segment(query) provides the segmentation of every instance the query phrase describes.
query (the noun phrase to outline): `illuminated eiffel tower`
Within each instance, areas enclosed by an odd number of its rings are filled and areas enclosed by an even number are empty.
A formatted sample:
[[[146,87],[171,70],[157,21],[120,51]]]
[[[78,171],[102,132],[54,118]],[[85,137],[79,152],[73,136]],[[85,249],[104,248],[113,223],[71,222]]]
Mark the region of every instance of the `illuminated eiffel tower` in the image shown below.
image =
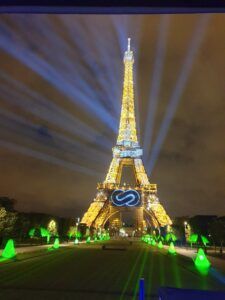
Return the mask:
[[[85,223],[88,227],[103,228],[108,221],[110,228],[122,228],[122,215],[128,211],[133,212],[134,216],[134,228],[141,231],[146,227],[150,226],[154,228],[164,227],[172,223],[169,217],[166,213],[157,196],[157,185],[150,183],[142,161],[142,156],[143,152],[139,145],[137,137],[136,126],[134,103],[133,78],[133,64],[134,62],[133,53],[130,48],[130,39],[128,39],[128,47],[124,57],[124,77],[121,114],[120,121],[119,132],[116,145],[113,149],[113,158],[104,182],[98,184],[97,189],[98,190],[95,198],[82,218],[81,223]],[[124,169],[129,168],[134,174],[134,183],[132,186],[121,182],[122,173]]]

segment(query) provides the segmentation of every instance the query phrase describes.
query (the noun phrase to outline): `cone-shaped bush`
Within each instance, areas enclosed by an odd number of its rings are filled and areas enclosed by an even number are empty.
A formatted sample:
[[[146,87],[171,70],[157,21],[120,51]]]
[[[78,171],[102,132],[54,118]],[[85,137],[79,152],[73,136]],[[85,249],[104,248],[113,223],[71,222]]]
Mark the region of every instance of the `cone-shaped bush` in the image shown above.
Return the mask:
[[[79,242],[78,238],[75,238],[74,244],[77,245],[79,244]]]
[[[30,237],[30,238],[34,237],[36,229],[35,231],[35,228],[31,228],[28,233],[28,234]]]
[[[176,252],[173,242],[171,242],[168,250],[168,253],[172,254],[176,254]]]
[[[159,241],[158,246],[159,249],[162,249],[163,247],[162,241]]]
[[[15,257],[16,255],[16,253],[14,245],[14,241],[11,239],[10,238],[7,242],[2,254],[2,257],[9,259]]]
[[[199,248],[197,255],[194,261],[194,262],[196,266],[196,267],[200,268],[205,269],[209,268],[211,264],[210,263],[205,254],[203,249],[201,248]]]
[[[59,238],[55,238],[55,240],[53,246],[54,249],[58,249],[60,245],[59,242]]]
[[[201,235],[201,239],[205,247],[209,242],[209,241],[205,236]]]
[[[90,243],[90,239],[91,240],[89,235],[86,240],[86,243]]]
[[[152,246],[154,246],[156,245],[156,242],[153,238],[152,240],[152,244],[151,242]]]

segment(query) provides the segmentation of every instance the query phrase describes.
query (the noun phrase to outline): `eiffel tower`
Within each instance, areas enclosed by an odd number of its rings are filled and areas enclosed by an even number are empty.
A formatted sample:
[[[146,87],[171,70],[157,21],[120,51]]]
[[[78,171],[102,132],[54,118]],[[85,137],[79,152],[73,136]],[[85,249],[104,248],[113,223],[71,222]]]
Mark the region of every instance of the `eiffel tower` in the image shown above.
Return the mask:
[[[127,50],[124,55],[124,77],[122,103],[119,131],[116,146],[112,149],[113,157],[107,174],[105,180],[97,185],[97,194],[81,221],[89,227],[97,228],[102,228],[108,223],[110,228],[116,228],[118,229],[122,227],[122,215],[128,211],[134,213],[134,229],[141,231],[147,227],[156,228],[164,227],[172,224],[171,220],[162,205],[161,205],[157,196],[157,185],[150,183],[143,164],[142,159],[143,150],[140,148],[137,136],[135,115],[134,102],[133,77],[133,65],[134,63],[133,52],[130,47],[130,38],[128,38],[128,45]],[[134,174],[134,184],[122,183],[122,173],[125,168],[130,169]]]

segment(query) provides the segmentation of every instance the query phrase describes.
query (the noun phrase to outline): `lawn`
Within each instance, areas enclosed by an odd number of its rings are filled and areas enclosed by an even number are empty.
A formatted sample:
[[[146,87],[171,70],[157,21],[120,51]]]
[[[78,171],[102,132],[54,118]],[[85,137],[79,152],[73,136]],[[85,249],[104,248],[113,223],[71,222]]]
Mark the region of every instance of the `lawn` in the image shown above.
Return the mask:
[[[220,290],[224,288],[210,276],[203,276],[195,270],[193,262],[188,258],[178,255],[174,256],[168,254],[164,249],[160,250],[156,247],[149,246],[140,242],[134,242],[132,245],[126,244],[126,250],[102,250],[102,244],[84,244],[77,246],[73,245],[52,251],[41,251],[40,253],[30,254],[26,256],[18,255],[17,260],[6,264],[0,264],[0,293],[1,299],[26,299],[30,298],[35,299],[124,299],[137,299],[138,291],[138,282],[142,276],[145,280],[145,291],[152,299],[157,298],[158,287],[167,286],[184,288],[207,289]]]

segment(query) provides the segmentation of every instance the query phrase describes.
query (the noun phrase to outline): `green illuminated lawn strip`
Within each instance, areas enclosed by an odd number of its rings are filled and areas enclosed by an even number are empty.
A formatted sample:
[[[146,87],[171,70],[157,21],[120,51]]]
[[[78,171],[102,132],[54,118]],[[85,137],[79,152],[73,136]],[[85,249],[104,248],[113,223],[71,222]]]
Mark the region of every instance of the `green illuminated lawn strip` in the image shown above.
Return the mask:
[[[163,255],[161,255],[157,253],[156,256],[157,254],[157,259],[159,262],[158,261],[159,268],[160,277],[159,275],[160,282],[160,286],[164,286],[165,284],[165,256]]]
[[[164,278],[164,284],[171,283],[178,287],[181,285],[181,278],[185,287],[185,276],[182,270],[180,270],[178,256],[170,256],[165,254],[165,260],[159,257],[165,252],[157,247],[152,247],[142,244],[140,248],[132,249],[132,247],[128,250],[123,252],[113,251],[102,251],[99,246],[92,244],[87,246],[85,243],[76,248],[74,246],[58,249],[60,250],[50,252],[46,257],[25,262],[11,263],[0,271],[0,278],[1,286],[10,286],[12,282],[18,287],[27,289],[28,285],[37,290],[39,287],[52,289],[56,288],[60,285],[66,289],[79,290],[84,290],[84,293],[92,291],[96,294],[101,293],[103,299],[106,294],[112,295],[119,292],[118,299],[127,300],[130,292],[136,288],[134,296],[138,296],[139,281],[140,277],[144,277],[146,283],[145,288],[148,295],[151,290],[156,293],[157,282],[160,282],[160,278]],[[9,272],[3,272],[10,269],[10,274],[15,278],[10,282],[5,281],[2,285],[3,280],[2,277],[9,276]],[[58,275],[61,271],[59,270],[64,270],[63,277]],[[51,262],[51,256],[58,258]],[[202,280],[194,285],[198,287]],[[123,291],[120,298],[120,291]]]
[[[181,288],[182,287],[181,283],[181,279],[179,269],[178,267],[177,256],[173,256],[172,259],[173,264],[172,265],[172,270],[175,280],[176,286],[177,288]]]
[[[149,268],[148,277],[147,276],[146,281],[147,285],[146,283],[145,288],[147,288],[147,294],[150,295],[152,287],[152,285],[153,272],[155,261],[153,257],[153,253],[151,250],[150,255],[151,255],[150,260]]]
[[[134,293],[134,295],[132,299],[135,300],[137,299],[137,295],[139,288],[139,281],[142,276],[146,261],[147,257],[149,253],[148,249],[145,248],[144,256],[140,266],[140,269],[138,274],[135,288]]]
[[[125,293],[127,289],[128,285],[130,282],[132,278],[137,265],[139,262],[142,255],[145,250],[143,249],[141,249],[133,266],[130,272],[129,271],[129,276],[123,289],[120,297],[120,300],[122,300]]]
[[[17,281],[27,277],[29,278],[31,273],[42,268],[45,268],[46,263],[41,263],[41,265],[39,260],[36,259],[40,258],[35,256],[33,260],[31,266],[30,264],[32,257],[27,260],[24,261],[22,260],[15,264],[10,264],[7,268],[7,272],[4,273],[4,276],[0,276],[0,284],[5,283],[9,285],[11,285],[15,282],[19,283]],[[52,261],[59,260],[59,256],[63,253],[57,251],[55,252],[50,253],[45,251],[46,255],[42,256],[43,261],[47,260],[46,262],[49,266],[50,269],[50,264]],[[23,266],[22,268],[20,263],[22,262]]]

